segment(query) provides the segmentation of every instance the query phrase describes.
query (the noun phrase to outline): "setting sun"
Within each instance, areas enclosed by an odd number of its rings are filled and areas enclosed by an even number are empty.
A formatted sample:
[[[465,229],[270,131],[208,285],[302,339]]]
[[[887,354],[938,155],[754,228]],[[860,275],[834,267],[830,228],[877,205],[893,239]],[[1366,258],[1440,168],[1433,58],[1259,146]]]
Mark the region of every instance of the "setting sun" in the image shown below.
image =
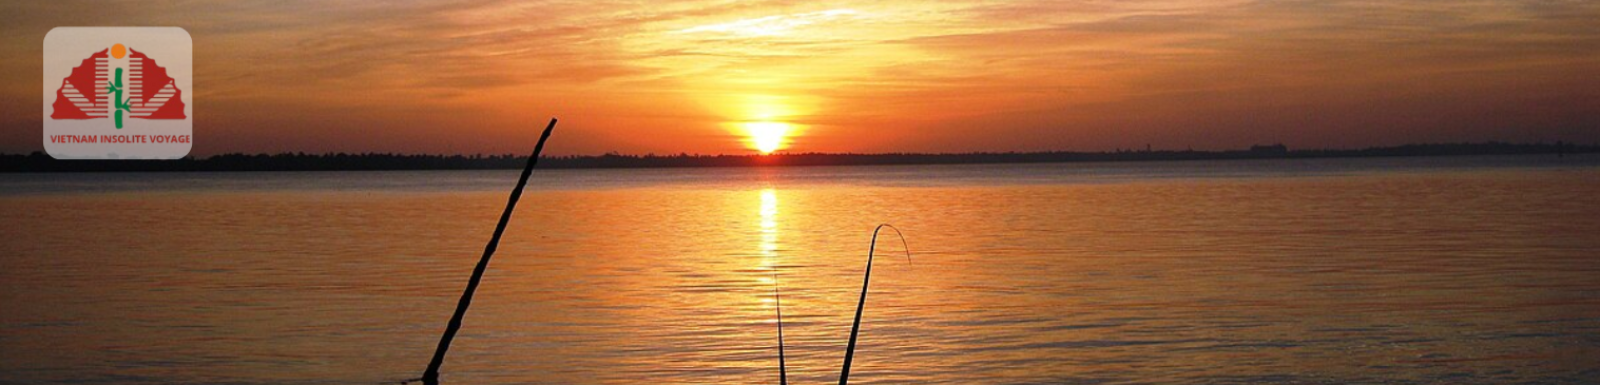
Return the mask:
[[[784,147],[791,132],[792,127],[789,123],[765,122],[747,122],[742,125],[748,137],[748,144],[764,155],[769,154]]]

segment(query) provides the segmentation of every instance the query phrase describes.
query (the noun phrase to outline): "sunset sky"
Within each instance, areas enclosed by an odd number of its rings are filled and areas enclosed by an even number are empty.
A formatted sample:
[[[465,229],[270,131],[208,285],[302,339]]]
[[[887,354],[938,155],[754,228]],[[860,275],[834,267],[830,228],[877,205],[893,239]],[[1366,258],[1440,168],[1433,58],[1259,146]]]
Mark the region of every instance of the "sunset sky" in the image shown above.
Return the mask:
[[[1293,148],[1343,147],[1453,141],[1600,141],[1600,1],[1203,1],[987,1],[381,2],[5,2],[0,15],[0,153],[40,151],[41,81],[41,57],[43,36],[55,26],[129,25],[178,26],[190,31],[195,49],[195,154],[296,151],[327,152],[526,153],[550,116],[563,119],[549,153],[755,153],[751,132],[783,133],[783,151],[845,152],[1067,150],[1093,151],[1121,148],[1220,149],[1281,142]]]

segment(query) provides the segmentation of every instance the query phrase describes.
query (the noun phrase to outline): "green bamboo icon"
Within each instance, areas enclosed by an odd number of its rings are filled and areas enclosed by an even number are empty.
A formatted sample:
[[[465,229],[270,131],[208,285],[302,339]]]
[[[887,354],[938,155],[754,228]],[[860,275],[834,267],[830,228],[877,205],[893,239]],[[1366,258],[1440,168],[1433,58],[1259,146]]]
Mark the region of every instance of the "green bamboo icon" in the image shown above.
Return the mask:
[[[116,128],[123,129],[123,112],[126,111],[131,115],[131,98],[123,99],[123,84],[122,80],[123,68],[115,68],[115,75],[107,85],[107,92],[113,94],[113,104],[116,110],[114,115]]]

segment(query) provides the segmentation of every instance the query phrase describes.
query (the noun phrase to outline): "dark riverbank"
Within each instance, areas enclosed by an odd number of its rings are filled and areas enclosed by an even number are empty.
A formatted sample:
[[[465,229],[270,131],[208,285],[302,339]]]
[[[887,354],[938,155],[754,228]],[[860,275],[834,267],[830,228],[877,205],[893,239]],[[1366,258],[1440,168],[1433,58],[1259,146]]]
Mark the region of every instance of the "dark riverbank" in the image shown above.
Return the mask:
[[[542,158],[539,168],[629,168],[805,166],[851,165],[1042,163],[1075,162],[1325,158],[1548,154],[1552,156],[1586,153],[1600,153],[1600,146],[1557,143],[1520,144],[1490,142],[1486,143],[1422,144],[1356,149],[1326,149],[1292,150],[1280,145],[1258,146],[1243,150],[1211,151],[1128,150],[1103,152],[1060,152],[840,154],[808,153],[761,155],[634,155],[563,156]],[[358,154],[335,153],[325,154],[286,153],[274,154],[225,154],[202,158],[188,157],[176,160],[57,160],[36,151],[27,155],[10,154],[0,155],[0,172],[237,171],[430,170],[516,169],[526,163],[526,155],[446,155],[370,153]]]

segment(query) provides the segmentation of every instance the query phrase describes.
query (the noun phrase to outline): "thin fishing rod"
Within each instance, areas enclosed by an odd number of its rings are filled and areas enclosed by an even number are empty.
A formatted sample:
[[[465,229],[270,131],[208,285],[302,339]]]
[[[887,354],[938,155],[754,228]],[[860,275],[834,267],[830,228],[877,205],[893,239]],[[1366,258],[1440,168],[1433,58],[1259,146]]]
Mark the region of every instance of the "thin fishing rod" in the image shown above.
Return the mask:
[[[779,290],[777,278],[777,274],[774,274],[774,296],[777,315],[778,347],[780,366],[780,385],[786,385],[786,368],[784,350],[784,343],[782,327],[781,304],[781,297]]]
[[[847,385],[849,373],[857,340],[869,284],[875,247],[879,232],[884,228],[888,228],[894,231],[902,241],[909,265],[911,261],[911,255],[903,233],[892,225],[885,223],[875,227],[869,249],[869,255],[865,272],[863,286],[855,316],[839,381],[839,385]]]
[[[426,384],[438,384],[439,369],[442,364],[447,351],[460,326],[482,277],[509,221],[526,184],[547,140],[550,136],[558,119],[552,117],[539,139],[522,173],[516,186],[509,197],[507,204],[492,236],[485,248],[484,253],[474,270],[433,356],[421,379]]]

